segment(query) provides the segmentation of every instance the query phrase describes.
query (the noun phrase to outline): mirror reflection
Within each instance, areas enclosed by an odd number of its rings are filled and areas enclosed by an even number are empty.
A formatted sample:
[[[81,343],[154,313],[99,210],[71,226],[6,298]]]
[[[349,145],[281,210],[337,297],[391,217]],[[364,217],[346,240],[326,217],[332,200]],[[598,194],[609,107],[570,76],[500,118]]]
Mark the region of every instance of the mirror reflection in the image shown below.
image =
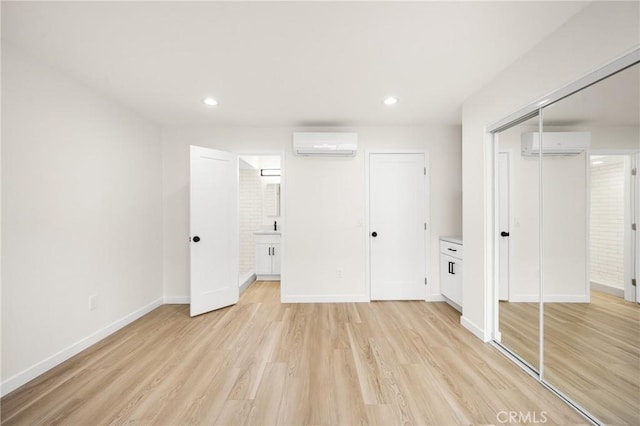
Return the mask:
[[[497,201],[499,208],[499,241],[498,328],[497,339],[504,346],[535,370],[539,370],[539,315],[540,299],[539,238],[540,196],[539,189],[540,167],[540,158],[537,152],[529,151],[523,155],[521,145],[522,135],[529,135],[539,130],[539,120],[537,116],[497,134],[498,135],[497,172]]]
[[[640,148],[640,66],[636,65],[543,109],[544,138],[547,133],[561,135],[567,148],[564,153],[546,153],[543,157],[543,216],[544,372],[542,378],[605,424],[640,424],[640,309],[637,303],[639,295],[632,283],[632,274],[636,268],[635,237],[631,224],[637,220],[638,196],[631,169],[637,168]],[[587,135],[590,143],[579,152],[570,152],[570,145],[581,146],[580,133]]]
[[[264,186],[263,190],[264,210],[267,217],[280,217],[280,183],[269,183]]]

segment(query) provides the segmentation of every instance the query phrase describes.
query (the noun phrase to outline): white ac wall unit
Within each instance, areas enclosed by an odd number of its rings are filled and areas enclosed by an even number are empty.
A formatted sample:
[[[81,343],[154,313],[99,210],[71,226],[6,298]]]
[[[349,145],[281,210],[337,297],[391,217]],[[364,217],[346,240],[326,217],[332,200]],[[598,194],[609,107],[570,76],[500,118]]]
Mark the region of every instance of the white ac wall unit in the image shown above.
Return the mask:
[[[590,147],[591,136],[590,132],[543,132],[542,143],[543,148],[542,153],[544,156],[551,155],[559,156],[576,155],[585,151]],[[540,152],[540,143],[539,132],[532,132],[530,133],[525,133],[521,135],[521,150],[522,156],[538,156]]]
[[[294,154],[301,156],[352,156],[356,155],[357,149],[357,133],[310,132],[294,132],[293,137],[293,144]]]

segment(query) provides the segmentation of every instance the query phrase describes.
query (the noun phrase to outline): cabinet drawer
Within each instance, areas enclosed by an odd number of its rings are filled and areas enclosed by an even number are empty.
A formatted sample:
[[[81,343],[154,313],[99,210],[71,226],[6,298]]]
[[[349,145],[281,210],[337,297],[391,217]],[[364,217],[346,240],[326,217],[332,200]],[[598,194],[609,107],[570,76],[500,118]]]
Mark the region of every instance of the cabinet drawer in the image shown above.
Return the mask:
[[[279,244],[280,242],[280,235],[264,235],[256,234],[255,237],[255,243],[258,244]]]
[[[447,241],[442,241],[441,239],[440,244],[440,252],[459,259],[463,259],[463,246],[459,244],[452,243]]]

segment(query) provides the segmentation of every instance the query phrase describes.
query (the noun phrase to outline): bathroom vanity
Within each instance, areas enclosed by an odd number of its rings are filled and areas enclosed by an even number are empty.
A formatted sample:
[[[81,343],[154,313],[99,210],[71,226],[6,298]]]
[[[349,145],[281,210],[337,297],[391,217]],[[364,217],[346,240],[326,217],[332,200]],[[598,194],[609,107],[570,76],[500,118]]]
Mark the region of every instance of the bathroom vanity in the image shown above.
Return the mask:
[[[265,230],[255,232],[255,271],[257,280],[280,280],[280,273],[281,255],[280,247],[281,231],[275,231]]]

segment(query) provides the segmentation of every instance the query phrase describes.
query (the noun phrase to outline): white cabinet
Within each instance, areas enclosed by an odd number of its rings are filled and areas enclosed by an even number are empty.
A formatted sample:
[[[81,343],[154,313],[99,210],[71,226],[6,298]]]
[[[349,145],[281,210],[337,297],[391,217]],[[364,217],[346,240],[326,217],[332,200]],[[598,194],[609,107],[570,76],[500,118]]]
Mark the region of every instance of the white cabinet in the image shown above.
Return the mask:
[[[441,293],[446,299],[448,303],[461,312],[463,299],[462,290],[463,256],[463,248],[462,241],[457,238],[447,237],[441,237],[440,244],[440,275]]]
[[[279,233],[255,233],[255,271],[257,280],[280,280],[280,265],[281,261],[280,248],[280,237]]]

